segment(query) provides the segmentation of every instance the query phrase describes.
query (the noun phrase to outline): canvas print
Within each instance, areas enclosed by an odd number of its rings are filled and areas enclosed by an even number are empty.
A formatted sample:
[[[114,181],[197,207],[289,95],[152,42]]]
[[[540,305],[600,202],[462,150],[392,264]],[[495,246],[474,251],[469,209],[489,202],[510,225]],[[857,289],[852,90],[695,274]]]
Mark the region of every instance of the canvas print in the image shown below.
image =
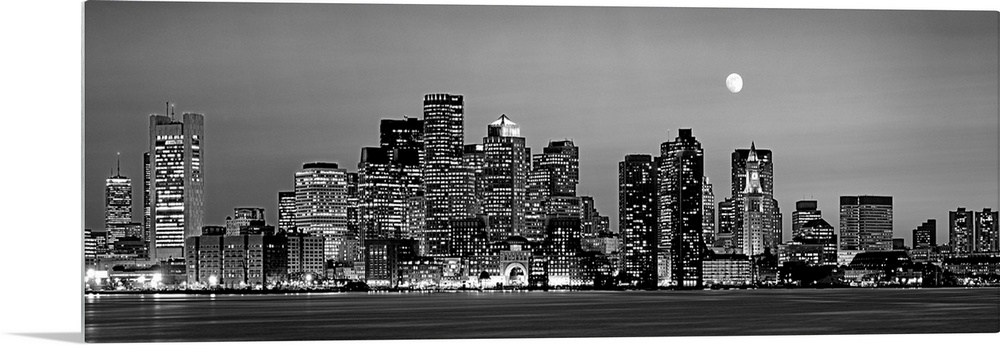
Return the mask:
[[[540,338],[943,333],[994,333],[1000,331],[1000,232],[998,228],[998,16],[997,12],[318,4],[114,2],[84,3],[84,265],[81,270],[86,342]]]

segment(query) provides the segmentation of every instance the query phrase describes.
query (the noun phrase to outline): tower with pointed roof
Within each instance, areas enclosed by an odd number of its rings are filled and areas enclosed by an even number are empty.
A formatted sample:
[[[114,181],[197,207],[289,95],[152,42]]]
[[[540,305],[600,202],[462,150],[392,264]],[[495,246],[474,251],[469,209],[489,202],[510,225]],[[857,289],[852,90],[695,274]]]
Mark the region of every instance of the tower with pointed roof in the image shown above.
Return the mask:
[[[754,141],[749,149],[736,149],[732,154],[732,167],[731,192],[732,214],[727,214],[726,218],[736,223],[726,227],[732,229],[732,246],[746,254],[751,255],[745,252],[749,245],[743,241],[750,237],[744,231],[748,226],[745,212],[748,208],[746,196],[751,192],[760,192],[760,202],[752,206],[759,211],[762,247],[771,249],[774,254],[781,239],[781,221],[777,202],[773,196],[773,159],[771,150],[757,148]],[[751,169],[756,176],[751,176]]]
[[[521,137],[519,126],[504,114],[487,126],[487,136],[483,139],[484,155],[483,176],[485,180],[484,203],[483,210],[487,217],[490,241],[499,241],[511,236],[523,236],[525,228],[525,206],[527,186],[527,179],[530,163],[530,152],[526,145],[525,138]]]
[[[105,199],[105,229],[109,231],[113,226],[132,222],[132,192],[131,179],[121,175],[120,168],[120,155],[119,153],[117,168],[114,172],[114,175],[106,178]]]

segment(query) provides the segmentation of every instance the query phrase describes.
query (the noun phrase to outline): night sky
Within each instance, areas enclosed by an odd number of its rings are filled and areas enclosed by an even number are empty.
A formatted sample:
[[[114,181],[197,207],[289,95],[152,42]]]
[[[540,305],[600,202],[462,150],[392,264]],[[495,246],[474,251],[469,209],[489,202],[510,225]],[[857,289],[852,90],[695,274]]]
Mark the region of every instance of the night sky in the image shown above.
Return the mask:
[[[675,138],[679,127],[690,127],[705,150],[706,173],[714,185],[716,202],[730,195],[730,153],[751,144],[774,151],[774,192],[784,215],[786,239],[796,199],[816,198],[827,222],[838,226],[839,195],[893,195],[895,236],[911,241],[910,231],[930,217],[938,220],[938,244],[947,242],[947,212],[961,206],[977,210],[998,207],[998,13],[970,12],[450,6],[155,3],[87,2],[84,8],[84,165],[85,227],[103,228],[104,179],[112,174],[117,151],[121,153],[123,174],[133,179],[134,221],[141,221],[142,155],[147,149],[149,113],[163,113],[165,101],[175,103],[178,114],[187,111],[205,113],[206,224],[222,225],[235,206],[266,207],[268,223],[276,223],[276,192],[293,188],[293,174],[304,162],[333,161],[354,172],[363,146],[377,146],[379,118],[422,117],[423,94],[445,92],[465,95],[465,143],[481,143],[488,124],[504,113],[519,125],[534,153],[550,140],[570,138],[580,147],[580,195],[592,195],[617,230],[617,165],[627,153],[658,154],[660,143]],[[744,76],[744,89],[735,95],[725,88],[725,77],[734,72]]]

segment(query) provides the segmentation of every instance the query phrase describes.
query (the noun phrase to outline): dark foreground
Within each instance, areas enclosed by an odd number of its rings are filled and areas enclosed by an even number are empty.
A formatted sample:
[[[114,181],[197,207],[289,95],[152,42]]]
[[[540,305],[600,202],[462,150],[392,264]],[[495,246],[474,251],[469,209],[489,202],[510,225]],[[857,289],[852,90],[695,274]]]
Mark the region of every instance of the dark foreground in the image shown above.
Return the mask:
[[[456,293],[341,293],[266,295],[108,295],[85,297],[85,337],[88,342],[297,340],[470,338],[577,337],[701,336],[744,335],[928,333],[975,333],[1000,331],[1000,288],[959,289],[909,289],[762,290],[613,292],[535,292],[513,293],[470,292]]]

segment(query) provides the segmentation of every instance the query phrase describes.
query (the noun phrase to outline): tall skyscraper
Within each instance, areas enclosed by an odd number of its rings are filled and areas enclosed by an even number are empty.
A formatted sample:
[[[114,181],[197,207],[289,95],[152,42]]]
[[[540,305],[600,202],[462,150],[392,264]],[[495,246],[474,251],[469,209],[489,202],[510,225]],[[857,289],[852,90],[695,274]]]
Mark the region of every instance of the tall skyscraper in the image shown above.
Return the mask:
[[[462,95],[440,94],[429,94],[424,97],[423,105],[424,115],[424,162],[423,166],[424,190],[424,199],[427,215],[425,219],[426,228],[424,232],[426,248],[424,255],[431,256],[448,256],[450,250],[449,244],[451,236],[449,232],[449,220],[454,219],[466,218],[469,207],[462,202],[467,188],[461,181],[463,176],[461,168],[464,139],[464,100]]]
[[[912,231],[912,243],[913,249],[919,249],[935,247],[936,245],[936,219],[929,219]]]
[[[705,176],[702,182],[702,195],[703,217],[702,226],[703,240],[706,246],[710,246],[715,243],[716,225],[716,207],[713,186],[709,181],[709,177]]]
[[[822,218],[821,212],[817,207],[818,204],[816,200],[800,200],[796,202],[796,209],[792,214],[792,238],[799,236],[801,226],[809,221]]]
[[[484,139],[484,176],[486,183],[484,210],[487,217],[492,241],[500,241],[512,236],[523,236],[525,228],[525,206],[527,187],[527,180],[530,162],[530,154],[525,144],[525,138],[520,136],[519,126],[505,115],[501,115],[499,119],[488,125],[487,135]]]
[[[761,166],[762,160],[758,159],[754,145],[752,144],[746,160],[743,164],[742,176],[745,177],[742,206],[742,219],[738,220],[742,225],[740,232],[739,241],[742,245],[742,253],[749,256],[765,254],[765,248],[769,248],[769,236],[773,236],[773,214],[772,205],[763,189],[763,179]]]
[[[297,229],[304,233],[324,237],[324,256],[326,260],[345,261],[354,261],[349,256],[345,247],[348,233],[348,189],[347,172],[335,163],[316,162],[303,164],[302,170],[295,172],[295,185],[296,207],[295,220]]]
[[[994,211],[989,208],[984,209],[975,213],[975,226],[976,252],[996,252],[1000,251],[1000,231],[998,231],[998,225],[997,221],[998,215],[998,211]]]
[[[151,248],[152,238],[151,228],[152,228],[151,208],[150,197],[152,195],[151,186],[151,176],[150,162],[151,160],[149,152],[144,152],[143,157],[143,223],[142,227],[143,231],[142,236],[144,242],[147,248]],[[148,255],[153,256],[152,251]]]
[[[656,168],[650,155],[638,154],[626,155],[624,161],[619,162],[619,229],[622,242],[622,268],[626,275],[632,279],[631,283],[644,286],[653,286],[657,283],[656,249],[657,239]]]
[[[392,160],[399,160],[399,152],[412,151],[418,152],[415,156],[418,160],[417,165],[419,166],[422,161],[424,146],[424,121],[414,118],[405,117],[401,120],[395,119],[382,119],[380,123],[380,147],[390,150],[387,153]]]
[[[737,245],[738,241],[734,236],[738,232],[736,228],[739,223],[736,219],[738,215],[735,201],[731,198],[727,198],[718,203],[718,229],[716,235],[716,239],[715,246],[731,249],[741,247]]]
[[[840,196],[840,250],[878,251],[892,251],[892,242],[893,224],[892,219],[893,209],[891,196],[871,196],[863,195],[859,196]]]
[[[105,229],[109,231],[113,224],[123,224],[132,222],[132,192],[131,179],[120,174],[120,160],[114,175],[106,179],[105,198]]]
[[[194,113],[184,113],[180,122],[175,119],[171,111],[171,116],[152,114],[149,119],[149,157],[150,191],[148,195],[150,207],[150,256],[156,258],[182,258],[185,238],[199,235],[203,224],[205,200],[204,191],[205,175],[204,144],[204,115]]]
[[[682,128],[674,141],[664,142],[661,146],[660,164],[657,176],[658,182],[658,216],[659,220],[658,237],[658,256],[669,256],[671,279],[674,285],[681,287],[698,287],[702,286],[701,263],[704,248],[703,229],[703,203],[704,152],[700,144],[692,134],[691,128]]]
[[[752,151],[757,161],[757,171],[760,188],[760,200],[761,218],[760,216],[763,246],[771,249],[773,253],[781,239],[780,226],[775,216],[775,209],[778,203],[773,197],[773,158],[771,150],[759,149],[752,142],[751,149],[736,149],[732,154],[732,185],[732,200],[734,204],[735,217],[734,236],[734,246],[738,248],[744,248],[745,244],[740,241],[747,237],[740,233],[748,226],[743,222],[746,218],[743,211],[747,208],[745,195],[747,188],[748,178],[747,163]]]
[[[295,213],[296,209],[295,198],[295,191],[278,191],[278,202],[277,206],[278,214],[278,227],[280,231],[288,232],[295,229]]]

